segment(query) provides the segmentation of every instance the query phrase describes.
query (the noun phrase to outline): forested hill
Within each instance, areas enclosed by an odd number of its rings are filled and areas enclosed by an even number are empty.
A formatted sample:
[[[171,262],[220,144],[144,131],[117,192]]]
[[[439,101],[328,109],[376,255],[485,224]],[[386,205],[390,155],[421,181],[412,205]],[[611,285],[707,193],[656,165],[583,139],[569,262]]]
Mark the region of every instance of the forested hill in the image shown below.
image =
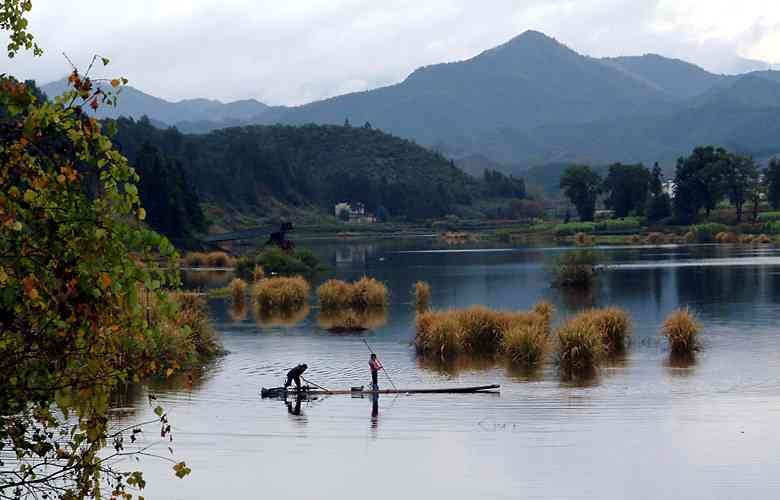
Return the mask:
[[[465,205],[482,196],[523,197],[524,182],[495,174],[482,181],[467,175],[442,156],[408,141],[371,128],[368,124],[360,127],[324,125],[286,126],[251,126],[222,129],[201,135],[185,135],[174,129],[157,129],[146,119],[136,121],[122,118],[117,121],[118,132],[115,139],[120,149],[140,170],[149,172],[141,152],[146,145],[156,147],[163,156],[178,164],[201,199],[242,211],[260,212],[275,203],[301,207],[312,207],[331,214],[335,203],[346,200],[364,202],[369,210],[407,219],[417,219],[441,216],[450,213],[458,205]]]

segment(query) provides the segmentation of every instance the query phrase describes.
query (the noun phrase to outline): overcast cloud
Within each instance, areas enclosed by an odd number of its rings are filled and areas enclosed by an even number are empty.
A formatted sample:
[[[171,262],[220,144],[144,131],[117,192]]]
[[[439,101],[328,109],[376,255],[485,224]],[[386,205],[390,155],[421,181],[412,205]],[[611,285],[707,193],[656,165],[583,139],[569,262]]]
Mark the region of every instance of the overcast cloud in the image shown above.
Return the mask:
[[[0,71],[48,82],[66,74],[69,66],[60,53],[65,52],[79,65],[87,64],[93,52],[112,58],[109,75],[129,77],[132,86],[170,100],[197,97],[230,100],[253,97],[270,104],[298,104],[339,94],[399,82],[418,66],[464,59],[499,44],[528,29],[543,31],[579,52],[595,56],[633,55],[652,52],[685,59],[717,72],[729,72],[737,68],[738,56],[780,63],[780,2],[774,0],[491,0],[130,0],[34,0],[30,27],[47,53],[37,60],[27,55],[10,60],[0,58]]]

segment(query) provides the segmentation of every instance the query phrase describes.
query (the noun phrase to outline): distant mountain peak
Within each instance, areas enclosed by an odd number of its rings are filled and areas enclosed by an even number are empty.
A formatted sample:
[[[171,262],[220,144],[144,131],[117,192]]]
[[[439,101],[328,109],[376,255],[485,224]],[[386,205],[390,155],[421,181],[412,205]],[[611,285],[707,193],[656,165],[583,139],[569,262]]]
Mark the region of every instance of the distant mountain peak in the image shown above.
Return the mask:
[[[569,52],[574,52],[568,47],[557,40],[539,31],[531,30],[527,30],[504,43],[493,48],[485,51],[481,54],[497,54],[517,51],[536,50],[542,49],[551,50],[557,50]]]

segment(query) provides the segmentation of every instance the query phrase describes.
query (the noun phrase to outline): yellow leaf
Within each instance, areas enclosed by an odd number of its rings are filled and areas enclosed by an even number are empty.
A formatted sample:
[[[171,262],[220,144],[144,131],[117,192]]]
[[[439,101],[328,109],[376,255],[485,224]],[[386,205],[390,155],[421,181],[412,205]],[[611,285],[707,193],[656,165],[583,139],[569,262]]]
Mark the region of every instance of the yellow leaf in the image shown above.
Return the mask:
[[[61,184],[62,184],[65,182],[66,178],[63,174],[59,174],[57,177],[57,182]]]
[[[174,369],[172,368],[168,368],[165,373],[166,375],[166,377],[170,377],[174,372]]]
[[[111,278],[107,273],[103,273],[101,277],[102,281],[103,289],[108,288],[111,284]]]
[[[139,208],[138,211],[138,216],[139,220],[145,220],[146,216],[146,212],[144,208]]]
[[[111,82],[112,87],[118,87],[120,85],[120,81],[117,79],[112,79]]]

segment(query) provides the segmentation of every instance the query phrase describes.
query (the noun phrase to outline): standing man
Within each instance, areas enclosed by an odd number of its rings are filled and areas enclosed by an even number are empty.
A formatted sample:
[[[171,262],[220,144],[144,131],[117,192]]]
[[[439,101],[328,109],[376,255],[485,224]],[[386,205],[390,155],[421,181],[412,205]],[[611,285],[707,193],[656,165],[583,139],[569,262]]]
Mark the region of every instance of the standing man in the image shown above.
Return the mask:
[[[371,371],[372,383],[372,390],[378,391],[378,371],[383,368],[382,365],[377,358],[375,353],[371,353],[369,361],[369,366]]]
[[[285,389],[289,387],[294,380],[296,387],[296,391],[300,391],[301,387],[300,377],[306,370],[308,366],[304,363],[298,365],[290,370],[287,374],[286,381],[284,385]]]

